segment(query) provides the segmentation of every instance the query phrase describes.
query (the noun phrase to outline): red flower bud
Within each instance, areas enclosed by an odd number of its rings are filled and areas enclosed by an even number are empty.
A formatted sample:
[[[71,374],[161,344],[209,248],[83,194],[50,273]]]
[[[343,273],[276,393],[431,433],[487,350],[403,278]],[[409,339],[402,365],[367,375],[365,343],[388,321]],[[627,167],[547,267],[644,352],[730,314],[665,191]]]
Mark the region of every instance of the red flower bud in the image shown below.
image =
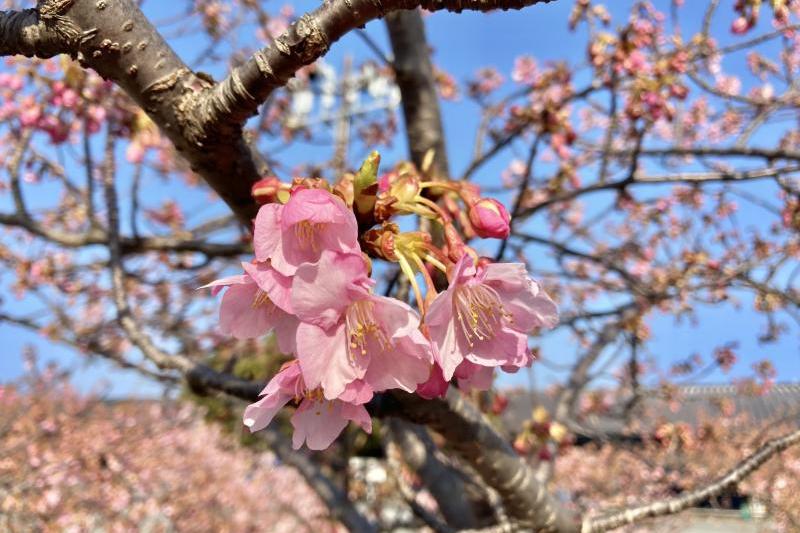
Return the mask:
[[[469,211],[469,218],[475,232],[479,236],[483,238],[494,238],[503,239],[508,237],[510,232],[510,217],[506,209],[501,203],[494,199],[488,198],[484,198],[471,205]]]
[[[543,448],[539,450],[538,457],[540,461],[549,461],[553,459],[552,453],[547,449]]]
[[[492,404],[490,409],[493,414],[498,415],[502,414],[506,409],[508,405],[509,401],[508,397],[502,394],[496,394],[493,399]]]
[[[256,202],[260,205],[271,203],[275,201],[281,188],[281,182],[276,176],[268,176],[254,183],[251,189],[251,194]]]

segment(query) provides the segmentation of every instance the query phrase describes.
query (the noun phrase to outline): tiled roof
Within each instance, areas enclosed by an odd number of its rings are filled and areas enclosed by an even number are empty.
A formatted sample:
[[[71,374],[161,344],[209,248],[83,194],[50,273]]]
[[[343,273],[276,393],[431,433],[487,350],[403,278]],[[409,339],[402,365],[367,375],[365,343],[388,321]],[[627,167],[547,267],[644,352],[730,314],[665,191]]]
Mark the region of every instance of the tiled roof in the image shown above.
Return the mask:
[[[683,422],[695,425],[701,420],[720,415],[720,400],[731,400],[735,408],[735,413],[748,415],[748,419],[756,423],[782,419],[790,420],[794,418],[800,422],[800,383],[774,384],[769,392],[759,395],[742,393],[735,385],[692,385],[677,388],[679,402],[671,404],[656,390],[644,394],[640,407],[638,421],[646,428],[663,421],[675,423]],[[543,407],[552,413],[555,405],[555,399],[542,393],[516,392],[509,394],[509,404],[502,418],[505,426],[510,431],[518,429],[524,421],[530,418],[532,410],[538,406]],[[620,434],[623,430],[623,423],[619,418],[607,415],[592,415],[581,421],[581,425],[595,433],[607,434]]]

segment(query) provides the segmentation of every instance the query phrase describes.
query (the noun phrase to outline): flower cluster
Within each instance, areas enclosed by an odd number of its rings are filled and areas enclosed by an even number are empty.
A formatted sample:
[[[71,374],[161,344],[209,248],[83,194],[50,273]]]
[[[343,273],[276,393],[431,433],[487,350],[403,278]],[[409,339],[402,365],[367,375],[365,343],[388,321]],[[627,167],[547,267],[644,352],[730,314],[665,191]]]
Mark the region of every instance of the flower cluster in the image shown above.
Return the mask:
[[[236,338],[253,338],[274,331],[280,351],[295,355],[263,389],[260,400],[246,408],[244,422],[253,432],[265,428],[280,409],[290,402],[298,406],[291,418],[296,449],[305,442],[310,449],[326,449],[351,420],[371,432],[371,419],[365,407],[375,393],[397,388],[429,399],[443,395],[454,377],[462,389],[488,389],[496,366],[512,372],[533,362],[526,335],[535,328],[552,327],[557,323],[557,307],[520,264],[493,263],[478,256],[464,241],[461,235],[506,238],[509,233],[509,216],[501,203],[480,197],[473,185],[424,181],[416,169],[407,164],[377,179],[378,154],[371,155],[357,175],[347,175],[333,187],[320,180],[296,179],[289,185],[269,176],[253,187],[253,195],[261,205],[254,224],[254,261],[242,264],[243,273],[210,283],[215,294],[227,286],[220,307],[220,329]],[[397,263],[413,289],[417,310],[401,300],[375,294],[371,258]],[[436,246],[431,235],[417,231],[403,233],[391,218],[412,213],[436,221],[443,227],[444,245]],[[466,206],[466,215],[456,222],[451,214],[459,201]],[[422,195],[435,187],[437,195]],[[435,283],[437,268],[443,281]]]

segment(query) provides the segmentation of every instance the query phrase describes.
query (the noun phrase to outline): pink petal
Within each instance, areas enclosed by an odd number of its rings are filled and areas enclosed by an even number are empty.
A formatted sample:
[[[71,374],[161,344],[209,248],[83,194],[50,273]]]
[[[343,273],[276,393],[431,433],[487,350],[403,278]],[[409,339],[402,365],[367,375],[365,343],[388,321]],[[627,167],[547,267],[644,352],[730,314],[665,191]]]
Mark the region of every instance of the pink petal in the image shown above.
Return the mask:
[[[465,283],[473,279],[477,271],[474,260],[470,254],[465,253],[454,267],[450,275],[451,280],[450,285],[451,287]]]
[[[442,332],[431,330],[431,337],[437,347],[434,353],[435,358],[438,354],[436,361],[441,367],[443,371],[444,378],[449,381],[453,376],[455,369],[464,360],[465,352],[458,341],[456,327],[454,322],[449,322]]]
[[[401,338],[406,337],[415,332],[419,332],[420,320],[419,316],[416,311],[407,304],[397,299],[388,297],[372,295],[368,298],[374,303],[374,313],[387,332],[391,333],[392,338]]]
[[[518,372],[522,368],[527,368],[531,366],[534,360],[534,357],[531,351],[526,348],[523,355],[516,360],[510,364],[501,366],[502,370],[508,373],[514,373]]]
[[[244,425],[248,427],[251,432],[256,432],[266,427],[272,420],[277,412],[288,403],[293,396],[289,394],[281,392],[265,396],[256,402],[248,406],[244,411],[243,420]]]
[[[376,344],[370,352],[370,362],[364,379],[377,391],[399,388],[412,393],[419,384],[428,379],[433,356],[430,343],[419,330],[419,316],[406,304],[392,298],[374,296],[369,299],[374,303],[373,312],[382,330],[391,335],[390,341],[392,346],[381,347]]]
[[[492,385],[494,377],[494,367],[476,365],[468,361],[464,361],[456,371],[456,375],[460,389],[465,392],[469,392],[474,390],[481,391],[489,390]]]
[[[505,327],[495,331],[492,339],[476,340],[473,346],[468,347],[466,340],[458,339],[465,353],[465,359],[479,365],[492,367],[507,364],[517,364],[525,360],[527,351],[527,335]]]
[[[224,333],[241,339],[258,337],[269,331],[272,325],[267,307],[254,308],[252,304],[258,289],[257,285],[253,282],[242,285],[231,285],[222,298],[220,309],[220,330]]]
[[[305,221],[314,224],[348,224],[350,216],[355,220],[353,213],[346,206],[340,198],[322,189],[303,189],[293,193],[290,199],[285,206],[281,220],[281,228],[285,231],[295,224]]]
[[[331,327],[339,321],[341,315],[359,292],[366,292],[359,289],[357,283],[367,276],[366,266],[362,257],[354,254],[343,254],[325,250],[320,257],[319,262],[302,266],[297,270],[292,287],[292,307],[301,320],[326,328]]]
[[[426,323],[435,348],[433,354],[436,361],[441,366],[445,381],[451,380],[456,368],[464,358],[464,354],[458,341],[454,320],[452,299],[453,289],[451,288],[437,295],[432,303],[426,316]]]
[[[525,280],[529,278],[525,265],[521,263],[490,263],[483,268],[482,273],[482,281],[487,282],[497,282],[492,284],[496,289],[498,285],[508,291],[519,291],[523,289],[525,285]]]
[[[341,404],[341,415],[345,418],[357,424],[367,433],[372,433],[372,420],[366,408],[362,405],[355,405],[342,402],[337,402]]]
[[[283,262],[296,268],[305,263],[312,263],[317,261],[322,251],[327,249],[342,252],[359,252],[357,222],[353,213],[340,198],[326,191],[317,189],[304,189],[294,193],[286,205],[281,217]],[[301,239],[296,231],[299,223],[306,223],[312,225],[306,229],[311,233]],[[284,265],[275,264],[275,258],[272,262],[276,268],[289,276],[292,272],[285,271]]]
[[[295,395],[304,390],[305,387],[299,363],[296,359],[283,365],[279,371],[270,381],[260,395],[272,394],[279,390]]]
[[[279,261],[274,265],[287,275],[293,275],[299,267],[305,264],[316,263],[320,256],[321,247],[318,242],[311,242],[299,239],[290,231],[284,233],[284,237],[282,241],[281,253],[273,255],[273,261]],[[280,254],[280,258],[275,257]],[[316,235],[312,238],[317,239]]]
[[[496,290],[507,310],[514,316],[514,328],[526,332],[536,327],[552,328],[558,324],[558,310],[556,305],[541,288],[538,283],[529,277],[524,265],[519,263],[497,263],[488,265],[485,270],[484,281]]]
[[[289,277],[293,276],[297,269],[297,266],[301,263],[295,263],[288,260],[285,255],[284,250],[286,243],[282,240],[271,255],[269,261],[271,267],[281,274]]]
[[[269,382],[260,395],[264,397],[247,407],[244,413],[243,422],[252,432],[262,429],[268,425],[276,414],[298,391],[303,389],[302,378],[298,364],[294,362],[283,367]]]
[[[274,321],[274,332],[278,345],[279,350],[284,354],[294,354],[296,351],[296,340],[297,330],[300,323],[296,316],[285,313],[278,309],[275,314]]]
[[[444,397],[449,387],[449,383],[444,378],[442,370],[438,364],[434,364],[431,369],[430,375],[427,381],[419,385],[416,391],[418,395],[425,399],[432,399],[442,397]]]
[[[281,213],[284,208],[281,204],[270,203],[262,206],[259,210],[255,221],[253,243],[257,261],[266,261],[271,259],[276,250],[279,249],[281,240]]]
[[[339,397],[344,391],[348,383],[364,377],[365,369],[350,361],[347,346],[348,340],[345,333],[345,325],[342,323],[335,327],[328,330],[324,330],[312,324],[300,323],[297,332],[297,354],[307,388],[312,389],[321,386],[326,399],[334,399]]]
[[[348,420],[342,416],[340,402],[322,402],[305,399],[291,418],[291,422],[294,429],[293,440],[293,449],[299,449],[305,441],[310,450],[323,450],[329,447],[347,425]]]
[[[536,282],[532,282],[532,289],[511,301],[507,307],[508,311],[514,316],[516,327],[523,331],[529,331],[536,327],[553,328],[559,323],[558,309],[557,305],[553,302],[545,292],[541,290]]]
[[[410,342],[400,341],[393,349],[371,353],[368,367],[363,379],[376,391],[380,391],[397,388],[410,392],[414,392],[419,384],[425,382],[429,376],[431,363],[425,359],[420,357],[415,353],[416,347],[409,349]]]
[[[430,305],[424,322],[430,327],[442,327],[453,320],[453,289],[450,288],[438,294]]]
[[[364,404],[370,401],[373,396],[373,390],[364,380],[355,380],[347,385],[346,389],[339,398],[342,401],[358,405]]]
[[[219,279],[211,282],[198,288],[199,289],[212,288],[212,296],[216,296],[223,288],[233,285],[246,284],[252,282],[246,275],[237,275]]]
[[[242,266],[246,273],[250,276],[260,289],[266,293],[274,304],[287,313],[292,314],[291,299],[292,278],[284,275],[277,271],[268,263],[260,263],[256,264],[243,262]]]
[[[358,229],[354,216],[347,218],[343,224],[337,225],[332,224],[322,228],[318,233],[319,245],[322,249],[326,249],[349,253],[360,253],[360,247],[358,243]],[[348,214],[353,214],[348,209]]]

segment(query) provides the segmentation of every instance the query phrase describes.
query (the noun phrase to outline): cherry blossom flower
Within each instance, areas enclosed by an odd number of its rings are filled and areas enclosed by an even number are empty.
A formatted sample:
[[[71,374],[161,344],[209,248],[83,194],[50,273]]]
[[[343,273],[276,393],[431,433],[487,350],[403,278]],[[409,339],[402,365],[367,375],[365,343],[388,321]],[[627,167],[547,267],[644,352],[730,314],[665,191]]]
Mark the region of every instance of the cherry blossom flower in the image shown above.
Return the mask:
[[[372,390],[363,382],[351,382],[338,400],[331,401],[325,400],[320,389],[309,390],[306,386],[300,366],[296,360],[287,364],[270,381],[261,393],[262,398],[245,409],[243,423],[253,432],[263,429],[270,423],[278,411],[292,400],[299,402],[298,408],[290,419],[294,429],[293,446],[297,450],[305,442],[311,450],[322,450],[328,448],[350,421],[357,423],[366,433],[371,433],[372,425],[371,418],[363,405],[372,398]]]
[[[375,391],[398,388],[412,393],[419,384],[428,379],[433,358],[430,343],[419,329],[420,319],[416,312],[406,304],[396,299],[373,295],[370,291],[375,282],[367,276],[366,265],[360,255],[324,251],[318,263],[302,265],[297,271],[292,288],[292,306],[301,322],[297,332],[297,353],[306,383],[311,388],[322,387],[326,399],[339,398],[349,383],[361,378]]]
[[[220,329],[223,333],[242,339],[259,337],[274,329],[280,350],[285,353],[293,353],[295,348],[295,334],[299,320],[292,314],[290,298],[291,279],[279,273],[267,263],[254,264],[242,263],[245,274],[219,279],[200,288],[212,288],[212,294],[217,295],[223,288],[227,287],[220,308]]]
[[[281,273],[288,276],[292,276],[301,264],[317,262],[325,249],[343,252],[359,252],[358,239],[358,226],[354,215],[341,199],[327,191],[319,189],[301,189],[293,193],[285,205],[271,203],[261,207],[255,221],[254,238],[255,255],[258,261],[270,260],[273,267]]]
[[[443,370],[445,380],[450,380],[461,362],[467,360],[477,365],[492,367],[500,366],[510,369],[529,365],[532,360],[527,344],[527,333],[535,327],[553,328],[557,322],[557,307],[536,282],[529,278],[524,265],[505,263],[476,264],[466,253],[454,268],[448,289],[438,295],[429,308],[425,323],[437,348],[434,353]]]
[[[535,82],[537,73],[537,65],[534,58],[528,55],[517,57],[515,60],[511,78],[514,82],[524,84],[532,84]]]

